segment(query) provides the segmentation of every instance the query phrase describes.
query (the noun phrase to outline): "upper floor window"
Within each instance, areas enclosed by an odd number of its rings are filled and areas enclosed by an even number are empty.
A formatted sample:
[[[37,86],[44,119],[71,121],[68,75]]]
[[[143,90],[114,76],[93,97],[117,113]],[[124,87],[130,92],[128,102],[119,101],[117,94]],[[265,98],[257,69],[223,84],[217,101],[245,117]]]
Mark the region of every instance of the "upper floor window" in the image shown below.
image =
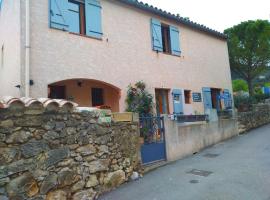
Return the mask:
[[[163,51],[165,53],[169,53],[170,55],[171,51],[171,46],[170,42],[171,44],[170,34],[170,30],[168,25],[162,24],[161,27],[162,35]]]
[[[101,5],[99,0],[50,0],[50,27],[53,28],[71,32],[85,35],[97,38],[101,38],[103,34],[102,32],[101,17]]]
[[[69,14],[68,12],[69,19],[68,17],[69,25],[69,31],[71,32],[85,35],[85,7],[84,3],[76,1],[70,0],[69,0],[68,4],[68,8]]]
[[[163,24],[158,20],[156,19],[152,19],[151,21],[152,41],[153,49],[154,51],[168,53],[173,55],[180,56],[181,55],[180,44],[180,37],[179,30],[177,27],[169,25]]]

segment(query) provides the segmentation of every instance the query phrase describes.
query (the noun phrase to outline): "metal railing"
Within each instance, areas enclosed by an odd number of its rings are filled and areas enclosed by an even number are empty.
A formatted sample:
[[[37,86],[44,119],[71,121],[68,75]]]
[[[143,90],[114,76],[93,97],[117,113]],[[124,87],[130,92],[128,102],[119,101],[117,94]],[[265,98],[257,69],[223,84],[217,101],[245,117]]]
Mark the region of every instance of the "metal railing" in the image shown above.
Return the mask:
[[[197,122],[204,121],[208,121],[209,119],[208,115],[177,115],[176,118],[177,122],[181,123],[190,122]]]

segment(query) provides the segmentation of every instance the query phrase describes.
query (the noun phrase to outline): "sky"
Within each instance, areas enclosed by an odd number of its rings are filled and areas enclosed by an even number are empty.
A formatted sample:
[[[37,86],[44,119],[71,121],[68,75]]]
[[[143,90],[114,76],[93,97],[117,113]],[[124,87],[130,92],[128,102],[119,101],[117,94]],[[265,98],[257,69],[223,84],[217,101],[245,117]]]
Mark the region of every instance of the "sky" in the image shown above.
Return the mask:
[[[150,4],[163,9],[170,12],[174,14],[179,14],[183,17],[187,17],[191,20],[216,30],[222,32],[226,29],[238,24],[244,21],[251,20],[261,19],[270,20],[270,0],[141,0],[142,2]]]

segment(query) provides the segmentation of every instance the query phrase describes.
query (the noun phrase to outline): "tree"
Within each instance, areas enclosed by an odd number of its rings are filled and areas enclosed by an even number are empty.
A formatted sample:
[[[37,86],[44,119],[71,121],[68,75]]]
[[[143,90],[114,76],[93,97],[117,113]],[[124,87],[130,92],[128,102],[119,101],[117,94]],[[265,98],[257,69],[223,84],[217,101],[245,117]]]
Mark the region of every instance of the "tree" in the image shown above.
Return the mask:
[[[238,80],[233,80],[233,90],[234,92],[238,92],[242,91],[247,92],[248,90],[248,86],[246,82],[247,81],[245,81],[241,79],[236,79]]]
[[[258,20],[254,21],[247,21],[228,29],[224,31],[228,38],[228,44],[231,70],[235,72],[241,76],[247,83],[250,96],[254,95],[253,81],[261,75],[263,75],[270,67],[270,23],[266,20]]]

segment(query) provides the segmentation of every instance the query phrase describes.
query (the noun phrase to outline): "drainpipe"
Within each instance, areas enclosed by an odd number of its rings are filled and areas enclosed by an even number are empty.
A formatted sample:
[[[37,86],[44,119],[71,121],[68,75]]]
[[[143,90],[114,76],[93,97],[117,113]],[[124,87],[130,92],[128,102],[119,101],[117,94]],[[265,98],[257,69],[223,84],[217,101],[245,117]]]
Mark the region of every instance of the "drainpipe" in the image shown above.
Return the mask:
[[[25,35],[25,97],[29,97],[30,89],[30,0],[25,0]]]

